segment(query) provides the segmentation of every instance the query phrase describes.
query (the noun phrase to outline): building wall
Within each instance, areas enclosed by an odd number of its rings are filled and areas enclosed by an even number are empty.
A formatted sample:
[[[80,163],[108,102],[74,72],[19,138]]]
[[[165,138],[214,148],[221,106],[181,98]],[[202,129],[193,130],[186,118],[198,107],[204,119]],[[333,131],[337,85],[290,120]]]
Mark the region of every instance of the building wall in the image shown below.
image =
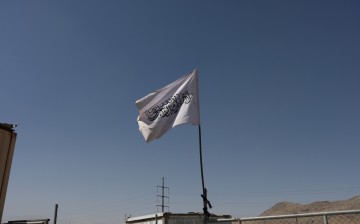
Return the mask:
[[[1,224],[2,217],[5,201],[7,189],[11,166],[14,150],[16,139],[16,133],[12,131],[3,129],[4,128],[0,127],[0,222]]]

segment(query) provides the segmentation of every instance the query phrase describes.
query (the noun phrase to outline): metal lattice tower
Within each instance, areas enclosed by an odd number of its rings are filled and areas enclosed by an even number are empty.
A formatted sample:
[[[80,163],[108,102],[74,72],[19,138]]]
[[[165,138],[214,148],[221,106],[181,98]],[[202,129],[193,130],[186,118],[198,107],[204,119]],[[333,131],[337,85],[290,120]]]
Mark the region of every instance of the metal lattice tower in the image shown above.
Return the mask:
[[[167,189],[168,190],[167,194],[169,195],[169,188],[164,186],[164,176],[162,179],[162,186],[157,186],[157,189],[161,188],[162,195],[161,193],[161,195],[157,195],[157,198],[161,197],[161,205],[157,205],[157,207],[161,207],[161,212],[164,212],[164,208],[168,208],[168,212],[169,210],[169,206],[165,206],[164,201],[165,197],[166,198],[168,199],[168,203],[169,203],[169,197],[167,196],[165,196],[165,189]]]

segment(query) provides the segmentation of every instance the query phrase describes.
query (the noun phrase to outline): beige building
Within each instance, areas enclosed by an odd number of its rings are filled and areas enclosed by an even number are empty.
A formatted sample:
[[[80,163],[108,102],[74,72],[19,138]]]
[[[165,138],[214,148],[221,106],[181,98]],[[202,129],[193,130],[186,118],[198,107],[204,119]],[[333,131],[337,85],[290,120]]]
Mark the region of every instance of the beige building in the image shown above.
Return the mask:
[[[200,213],[174,213],[167,212],[163,213],[158,213],[149,215],[134,217],[126,218],[125,222],[127,223],[125,224],[204,224],[204,215]],[[220,215],[222,216],[215,215],[211,215],[207,221],[205,222],[208,224],[216,223],[220,220],[228,219],[232,219],[230,215]],[[223,224],[229,224],[232,222],[220,222]]]

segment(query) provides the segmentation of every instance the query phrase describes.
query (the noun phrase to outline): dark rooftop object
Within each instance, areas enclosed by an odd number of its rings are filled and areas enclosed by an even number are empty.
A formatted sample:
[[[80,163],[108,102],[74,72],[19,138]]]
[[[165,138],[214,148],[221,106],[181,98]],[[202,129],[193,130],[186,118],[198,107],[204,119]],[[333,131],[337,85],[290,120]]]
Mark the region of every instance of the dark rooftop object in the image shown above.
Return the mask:
[[[14,128],[18,126],[18,125],[11,124],[5,123],[0,123],[0,128],[10,131],[14,131]]]

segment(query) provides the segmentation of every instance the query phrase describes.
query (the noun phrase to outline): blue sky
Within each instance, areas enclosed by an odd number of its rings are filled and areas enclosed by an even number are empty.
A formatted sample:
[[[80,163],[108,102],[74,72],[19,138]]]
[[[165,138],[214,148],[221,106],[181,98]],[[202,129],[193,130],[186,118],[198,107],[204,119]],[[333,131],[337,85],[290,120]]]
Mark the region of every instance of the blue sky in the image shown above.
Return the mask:
[[[150,143],[145,143],[136,123],[137,111],[134,101],[190,72],[196,67],[199,71],[199,83],[202,137],[205,183],[213,208],[209,212],[237,217],[256,216],[276,203],[282,201],[308,203],[320,200],[342,200],[360,194],[360,181],[358,177],[360,150],[360,62],[360,18],[358,1],[110,1],[0,1],[0,8],[0,122],[16,123],[18,136],[2,221],[35,218],[53,218],[55,203],[59,204],[58,224],[85,223],[123,223],[125,214],[135,216],[157,212],[157,187],[165,177],[165,186],[170,188],[169,212],[202,212],[201,187],[197,127],[185,125],[172,129],[161,138]]]

